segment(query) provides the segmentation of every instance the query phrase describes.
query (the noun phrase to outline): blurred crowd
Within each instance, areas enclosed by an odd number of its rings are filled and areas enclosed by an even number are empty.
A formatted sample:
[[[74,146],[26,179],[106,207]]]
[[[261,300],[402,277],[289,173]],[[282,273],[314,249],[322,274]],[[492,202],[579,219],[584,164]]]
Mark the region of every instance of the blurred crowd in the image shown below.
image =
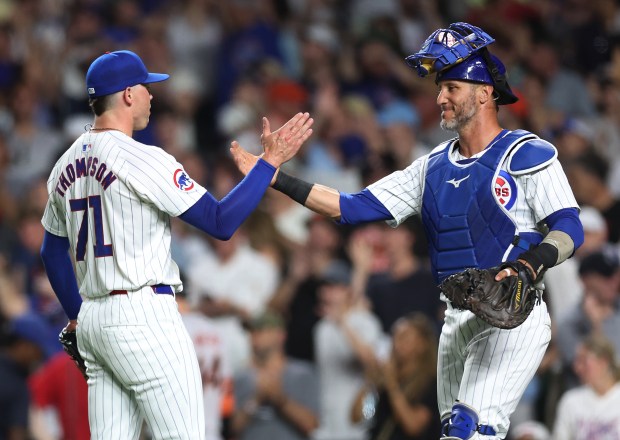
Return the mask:
[[[507,66],[510,84],[521,100],[499,111],[503,128],[530,130],[554,144],[581,208],[586,241],[570,260],[545,274],[546,294],[554,326],[551,347],[512,419],[511,440],[589,438],[620,439],[620,393],[617,363],[620,350],[620,272],[617,249],[620,238],[620,1],[614,0],[233,0],[0,0],[0,386],[0,439],[88,439],[85,382],[61,350],[56,338],[67,319],[49,284],[38,254],[44,233],[40,221],[47,198],[46,179],[56,159],[92,121],[83,78],[91,61],[104,52],[127,48],[139,54],[150,71],[171,73],[171,80],[153,86],[151,125],[134,136],[142,142],[160,146],[183,163],[189,175],[220,199],[241,179],[227,151],[231,140],[258,154],[262,115],[276,128],[298,111],[309,111],[315,120],[314,134],[286,169],[303,178],[353,192],[408,164],[454,134],[440,130],[434,81],[420,79],[404,62],[404,57],[417,51],[431,31],[461,20],[480,26],[497,40],[490,48]],[[183,274],[185,290],[178,300],[197,350],[203,373],[209,439],[434,440],[439,438],[435,390],[436,344],[444,310],[429,270],[423,231],[415,218],[395,230],[382,223],[347,229],[315,215],[271,189],[257,210],[229,242],[214,241],[174,218],[173,256]]]

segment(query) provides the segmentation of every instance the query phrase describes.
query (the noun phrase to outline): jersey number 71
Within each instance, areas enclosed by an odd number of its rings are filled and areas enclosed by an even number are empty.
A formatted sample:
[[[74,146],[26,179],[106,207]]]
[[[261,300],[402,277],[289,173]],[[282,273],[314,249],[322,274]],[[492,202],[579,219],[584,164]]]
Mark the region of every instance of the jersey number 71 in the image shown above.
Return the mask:
[[[95,238],[94,251],[95,257],[107,257],[113,255],[113,249],[111,244],[105,244],[103,233],[103,226],[101,196],[90,196],[86,198],[74,199],[69,200],[71,212],[84,211],[78,234],[78,238],[76,246],[76,261],[83,261],[86,253],[86,247],[88,239],[88,224],[89,206],[93,211],[93,218],[95,233]]]

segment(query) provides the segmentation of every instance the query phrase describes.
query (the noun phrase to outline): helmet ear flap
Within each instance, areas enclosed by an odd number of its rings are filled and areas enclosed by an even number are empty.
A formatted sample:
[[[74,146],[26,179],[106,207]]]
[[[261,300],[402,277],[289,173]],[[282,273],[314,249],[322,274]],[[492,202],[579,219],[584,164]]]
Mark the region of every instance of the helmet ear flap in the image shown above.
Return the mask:
[[[512,104],[518,101],[518,97],[513,93],[507,81],[505,71],[501,72],[500,68],[491,55],[487,48],[484,48],[480,51],[493,81],[494,90],[497,97],[496,101],[498,105],[505,105]]]

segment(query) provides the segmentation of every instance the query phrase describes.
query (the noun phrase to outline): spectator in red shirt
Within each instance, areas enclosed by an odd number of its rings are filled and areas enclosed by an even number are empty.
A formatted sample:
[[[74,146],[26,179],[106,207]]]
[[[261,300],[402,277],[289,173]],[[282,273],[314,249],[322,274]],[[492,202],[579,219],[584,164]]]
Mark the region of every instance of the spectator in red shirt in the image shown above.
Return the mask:
[[[29,387],[31,395],[32,417],[31,426],[35,436],[40,429],[44,432],[49,432],[49,420],[45,416],[46,411],[53,410],[57,416],[61,432],[58,438],[64,440],[90,440],[90,433],[88,419],[88,398],[87,383],[69,356],[64,352],[59,352],[48,360],[45,364],[32,375],[29,380]]]

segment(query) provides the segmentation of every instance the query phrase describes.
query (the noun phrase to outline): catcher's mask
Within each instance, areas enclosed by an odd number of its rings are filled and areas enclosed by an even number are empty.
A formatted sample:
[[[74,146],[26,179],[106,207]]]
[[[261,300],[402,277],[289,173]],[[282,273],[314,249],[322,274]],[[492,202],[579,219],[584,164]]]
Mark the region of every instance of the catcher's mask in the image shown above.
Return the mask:
[[[478,27],[465,23],[460,22],[451,24],[447,29],[438,29],[427,38],[420,51],[406,58],[407,64],[415,69],[420,77],[425,77],[436,72],[436,82],[452,79],[493,85],[497,104],[502,105],[515,103],[518,99],[513,93],[506,80],[506,69],[502,62],[488,51],[487,46],[495,41],[492,37]]]

